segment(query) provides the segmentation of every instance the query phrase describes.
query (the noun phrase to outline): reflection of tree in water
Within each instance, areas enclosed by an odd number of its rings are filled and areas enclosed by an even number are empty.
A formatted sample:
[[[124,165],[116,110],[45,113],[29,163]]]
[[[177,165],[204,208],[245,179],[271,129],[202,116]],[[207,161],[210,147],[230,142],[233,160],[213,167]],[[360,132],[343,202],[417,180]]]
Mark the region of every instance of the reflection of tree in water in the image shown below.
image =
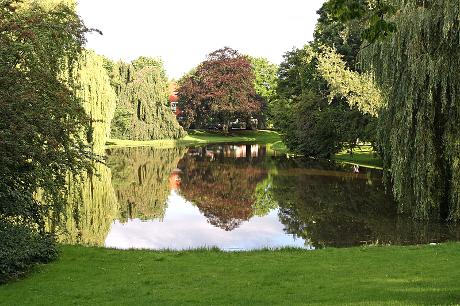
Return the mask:
[[[108,164],[112,171],[112,181],[119,204],[121,208],[120,213],[120,217],[122,221],[126,221],[127,219],[138,218],[145,220],[150,219],[163,218],[165,212],[167,199],[170,193],[169,179],[171,174],[176,167],[178,162],[187,149],[179,148],[166,149],[146,148],[125,148],[123,149],[112,149],[108,151]]]
[[[224,158],[224,149],[221,154],[215,154],[211,157],[205,148],[191,151],[180,161],[178,167],[182,170],[181,193],[186,199],[194,203],[199,209],[208,219],[209,223],[225,230],[230,231],[238,227],[242,222],[250,219],[253,215],[253,206],[255,199],[255,190],[258,183],[264,180],[267,176],[267,172],[264,168],[257,164],[257,159],[252,163],[249,157],[245,159]]]
[[[444,227],[440,225],[421,225],[397,216],[396,206],[392,199],[386,196],[381,181],[380,174],[374,171],[363,169],[364,173],[358,174],[327,170],[328,165],[315,164],[310,162],[291,161],[284,165],[280,164],[277,175],[273,178],[272,196],[278,203],[280,207],[280,220],[285,226],[286,231],[303,238],[316,247],[328,246],[341,247],[357,245],[368,243],[393,244],[408,244],[427,243],[435,241],[442,241],[449,238],[460,239],[460,233],[458,229]]]
[[[73,244],[81,244],[99,246],[103,246],[106,237],[113,221],[116,217],[118,213],[118,204],[111,183],[111,170],[102,164],[98,163],[95,170],[97,174],[90,175],[84,174],[79,178],[74,178],[70,180],[69,189],[69,203],[61,217],[63,227],[59,231],[59,240],[64,243]]]

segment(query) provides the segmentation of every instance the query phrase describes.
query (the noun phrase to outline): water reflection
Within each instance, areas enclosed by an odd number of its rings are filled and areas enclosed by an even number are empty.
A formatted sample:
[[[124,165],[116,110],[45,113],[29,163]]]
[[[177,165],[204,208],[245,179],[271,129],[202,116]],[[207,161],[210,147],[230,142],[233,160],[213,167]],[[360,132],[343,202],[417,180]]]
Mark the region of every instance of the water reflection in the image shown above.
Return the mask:
[[[437,224],[419,224],[397,216],[395,202],[385,194],[379,171],[343,166],[312,160],[274,156],[263,145],[218,145],[196,148],[155,149],[149,148],[113,149],[107,152],[110,169],[100,164],[98,177],[87,177],[82,181],[74,181],[72,188],[73,200],[65,215],[67,234],[63,240],[67,242],[125,248],[180,249],[217,246],[223,249],[251,249],[265,247],[292,246],[310,248],[355,246],[365,244],[413,244],[460,240],[460,227]]]
[[[114,219],[118,218],[119,209],[119,205],[112,186],[111,177],[111,170],[103,164],[99,163],[95,165],[97,174],[84,174],[80,177],[75,177],[69,178],[69,202],[61,216],[60,216],[62,227],[57,230],[61,242],[71,244],[79,244],[99,246],[103,246]]]
[[[244,221],[248,221],[253,215],[253,206],[255,199],[254,191],[257,185],[267,177],[267,169],[255,164],[239,161],[238,158],[245,157],[252,157],[251,146],[226,146],[222,149],[218,147],[210,157],[210,148],[203,148],[196,150],[192,150],[180,161],[178,166],[181,170],[181,195],[198,207],[202,214],[207,217],[209,223],[227,231],[235,230]],[[249,155],[241,153],[249,151]],[[235,158],[227,158],[229,156]]]
[[[166,201],[171,188],[177,188],[171,184],[170,175],[176,167],[180,159],[184,154],[186,149],[182,148],[164,149],[142,148],[128,148],[122,149],[108,150],[108,165],[112,170],[112,182],[118,202],[120,206],[120,221],[124,222],[129,219],[138,218],[144,220],[163,218],[166,207]]]
[[[231,231],[225,231],[207,222],[207,217],[202,214],[198,208],[190,203],[177,193],[173,192],[168,199],[168,209],[163,220],[152,220],[144,223],[139,220],[131,220],[124,224],[117,221],[113,226],[111,231],[106,240],[106,247],[125,248],[173,249],[180,250],[201,247],[217,247],[224,250],[243,250],[258,249],[266,247],[305,247],[303,239],[296,239],[291,235],[286,235],[283,231],[283,226],[279,221],[276,210],[264,217],[253,217],[250,222],[246,222],[239,227]]]

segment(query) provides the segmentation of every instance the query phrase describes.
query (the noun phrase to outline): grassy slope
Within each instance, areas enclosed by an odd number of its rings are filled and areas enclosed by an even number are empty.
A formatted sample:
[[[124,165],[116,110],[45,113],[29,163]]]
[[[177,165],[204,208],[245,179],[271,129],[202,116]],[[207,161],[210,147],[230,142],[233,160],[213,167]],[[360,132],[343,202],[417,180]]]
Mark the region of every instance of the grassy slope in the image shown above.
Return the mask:
[[[242,305],[301,305],[309,303],[331,305],[337,304],[366,305],[448,305],[460,302],[460,262],[458,258],[460,244],[453,243],[435,246],[399,247],[376,247],[341,249],[330,249],[315,251],[290,250],[226,253],[218,251],[159,252],[147,251],[126,251],[66,246],[62,247],[63,254],[57,262],[39,267],[30,277],[0,287],[0,305],[7,305]]]

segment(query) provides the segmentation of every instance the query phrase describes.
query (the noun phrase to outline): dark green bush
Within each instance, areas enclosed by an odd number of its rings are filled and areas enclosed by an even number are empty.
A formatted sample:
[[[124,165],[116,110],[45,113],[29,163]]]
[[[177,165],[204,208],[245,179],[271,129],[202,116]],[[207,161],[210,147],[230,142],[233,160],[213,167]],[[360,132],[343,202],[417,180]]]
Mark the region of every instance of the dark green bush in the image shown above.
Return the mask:
[[[46,263],[56,259],[58,255],[58,253],[54,237],[48,234],[42,234],[29,227],[19,224],[15,224],[5,221],[0,221],[0,284],[7,282],[9,280],[20,277],[30,270],[33,265],[40,263]]]

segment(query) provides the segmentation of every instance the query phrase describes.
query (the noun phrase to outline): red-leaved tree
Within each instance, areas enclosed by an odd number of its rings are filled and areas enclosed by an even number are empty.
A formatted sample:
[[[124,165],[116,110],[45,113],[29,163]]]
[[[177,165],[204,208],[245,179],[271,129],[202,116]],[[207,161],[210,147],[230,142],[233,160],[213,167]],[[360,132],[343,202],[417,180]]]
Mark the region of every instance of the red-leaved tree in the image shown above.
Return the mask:
[[[183,124],[187,129],[192,125],[196,127],[205,127],[211,125],[221,124],[224,131],[227,132],[231,121],[237,119],[246,120],[261,110],[262,104],[259,99],[257,99],[254,87],[254,76],[249,59],[228,47],[209,53],[206,60],[199,65],[194,71],[182,78],[179,84],[178,92],[179,100],[179,106],[184,117]]]

